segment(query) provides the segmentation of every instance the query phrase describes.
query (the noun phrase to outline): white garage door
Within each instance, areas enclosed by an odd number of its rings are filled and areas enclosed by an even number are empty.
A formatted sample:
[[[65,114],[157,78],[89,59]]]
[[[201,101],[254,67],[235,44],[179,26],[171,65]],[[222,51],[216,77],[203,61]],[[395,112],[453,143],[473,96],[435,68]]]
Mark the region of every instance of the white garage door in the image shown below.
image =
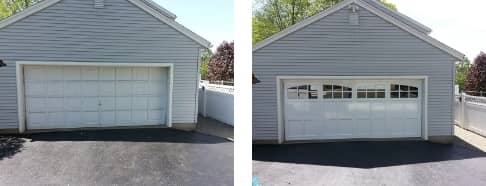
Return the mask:
[[[285,140],[353,139],[417,137],[421,137],[422,121],[421,113],[422,85],[422,80],[307,80],[287,80],[285,84],[284,98],[285,108]]]
[[[71,128],[90,127],[128,126],[165,124],[167,109],[167,68],[151,67],[108,67],[52,66],[25,66],[24,70],[26,114],[27,129]]]

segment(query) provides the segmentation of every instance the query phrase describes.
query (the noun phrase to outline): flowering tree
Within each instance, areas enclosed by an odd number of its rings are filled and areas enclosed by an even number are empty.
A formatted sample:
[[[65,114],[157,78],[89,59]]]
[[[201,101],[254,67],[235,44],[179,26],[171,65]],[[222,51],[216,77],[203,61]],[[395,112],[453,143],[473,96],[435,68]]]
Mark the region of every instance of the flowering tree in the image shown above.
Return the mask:
[[[469,70],[467,74],[467,78],[465,86],[465,90],[470,91],[475,91],[477,92],[486,91],[486,54],[482,52],[478,55],[474,61],[474,63]]]
[[[208,77],[206,77],[210,80],[216,80],[233,81],[234,77],[234,42],[229,43],[225,41],[219,45],[216,52],[211,59],[208,66]]]

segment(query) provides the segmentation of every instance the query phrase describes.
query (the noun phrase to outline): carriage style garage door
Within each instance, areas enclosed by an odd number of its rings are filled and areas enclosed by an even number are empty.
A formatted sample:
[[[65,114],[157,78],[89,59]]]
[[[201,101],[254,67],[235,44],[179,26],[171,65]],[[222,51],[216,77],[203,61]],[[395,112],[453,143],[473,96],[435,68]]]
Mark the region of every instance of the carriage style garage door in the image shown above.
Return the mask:
[[[285,127],[284,131],[286,140],[306,140],[345,139],[388,138],[421,137],[422,121],[422,80],[287,80],[283,82],[285,88],[284,95],[284,112]]]
[[[126,126],[149,125],[158,125],[166,123],[168,93],[167,88],[167,68],[155,67],[107,67],[85,66],[48,66],[42,65],[36,66],[24,66],[25,106],[27,129],[73,128],[88,127]]]

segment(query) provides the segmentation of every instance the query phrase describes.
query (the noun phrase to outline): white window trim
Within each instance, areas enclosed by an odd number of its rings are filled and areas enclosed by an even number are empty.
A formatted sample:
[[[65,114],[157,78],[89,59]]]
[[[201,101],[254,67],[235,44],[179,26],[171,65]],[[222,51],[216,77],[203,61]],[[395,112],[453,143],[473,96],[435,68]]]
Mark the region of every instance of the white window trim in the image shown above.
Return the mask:
[[[24,73],[24,65],[34,65],[57,66],[82,66],[115,67],[165,67],[169,68],[169,78],[168,105],[166,123],[167,127],[172,127],[173,86],[174,69],[172,63],[106,63],[84,62],[55,62],[33,61],[17,61],[16,64],[17,95],[18,119],[18,123],[19,133],[23,133],[26,131],[25,108],[25,96]]]
[[[429,136],[428,135],[428,76],[276,76],[277,110],[277,117],[278,139],[278,143],[281,144],[285,142],[284,125],[284,118],[285,114],[283,112],[283,103],[282,94],[284,89],[285,91],[284,82],[286,80],[357,80],[361,79],[372,80],[422,80],[423,85],[422,90],[423,94],[422,107],[422,129],[421,131],[423,140],[428,140]]]

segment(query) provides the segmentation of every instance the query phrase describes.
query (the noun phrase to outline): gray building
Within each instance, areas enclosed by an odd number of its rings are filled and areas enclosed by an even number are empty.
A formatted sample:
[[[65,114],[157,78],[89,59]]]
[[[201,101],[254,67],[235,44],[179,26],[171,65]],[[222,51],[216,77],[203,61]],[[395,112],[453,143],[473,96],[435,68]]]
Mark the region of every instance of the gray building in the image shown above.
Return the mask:
[[[253,139],[255,143],[282,143],[293,141],[354,139],[355,140],[409,138],[443,142],[449,142],[453,134],[453,99],[454,63],[463,59],[464,55],[429,36],[431,29],[396,11],[390,9],[375,0],[345,0],[332,7],[300,22],[256,44],[253,49],[253,72],[261,82],[253,85]]]
[[[201,49],[209,47],[210,43],[175,21],[175,15],[150,0],[45,0],[29,8],[0,22],[0,58],[7,66],[0,68],[0,129],[23,132],[27,130],[69,128],[163,125],[171,127],[194,127],[197,120],[198,65]]]

